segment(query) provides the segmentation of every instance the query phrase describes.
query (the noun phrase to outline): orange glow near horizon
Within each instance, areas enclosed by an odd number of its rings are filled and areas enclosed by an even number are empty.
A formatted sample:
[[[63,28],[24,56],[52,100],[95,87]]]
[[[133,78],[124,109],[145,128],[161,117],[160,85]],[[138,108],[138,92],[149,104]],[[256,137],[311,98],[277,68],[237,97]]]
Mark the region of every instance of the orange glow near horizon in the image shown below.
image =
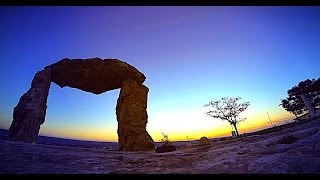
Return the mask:
[[[176,141],[197,140],[204,136],[211,138],[216,138],[226,136],[230,136],[232,129],[228,122],[204,116],[205,109],[191,110],[197,108],[187,108],[183,110],[172,109],[171,111],[166,111],[150,113],[148,119],[147,130],[155,142],[159,142],[163,137],[161,132],[166,133],[171,141]],[[114,114],[114,120],[111,119],[107,120],[103,117],[97,121],[86,122],[86,124],[73,124],[78,121],[62,121],[62,119],[60,124],[53,121],[60,117],[53,119],[46,119],[46,122],[41,126],[39,134],[52,137],[64,138],[81,140],[109,142],[118,142],[117,126],[117,122]],[[248,106],[250,107],[240,114],[241,117],[248,117],[245,121],[238,124],[238,130],[240,134],[247,133],[271,127],[271,125],[267,113],[268,112],[274,125],[278,125],[289,122],[288,118],[293,120],[294,116],[279,106],[266,108],[268,111],[262,111],[252,106]],[[9,128],[10,124],[1,123],[1,126],[7,129]]]
[[[155,142],[159,142],[163,137],[161,132],[166,133],[171,141],[178,141],[197,140],[204,136],[211,138],[217,138],[231,135],[232,129],[228,122],[203,116],[203,119],[195,120],[198,117],[204,113],[201,111],[193,111],[187,112],[178,111],[174,112],[156,113],[156,117],[152,118],[147,125],[147,130]],[[64,126],[56,126],[52,125],[41,128],[41,135],[64,138],[82,140],[109,142],[118,142],[117,125],[115,121],[115,123],[98,127],[94,125],[90,128],[81,129]],[[266,112],[254,112],[249,110],[243,113],[244,117],[247,117],[247,120],[238,124],[238,130],[240,134],[247,133],[271,127],[271,125]],[[276,109],[275,111],[270,111],[269,114],[273,124],[278,125],[293,117],[292,115],[280,109]]]

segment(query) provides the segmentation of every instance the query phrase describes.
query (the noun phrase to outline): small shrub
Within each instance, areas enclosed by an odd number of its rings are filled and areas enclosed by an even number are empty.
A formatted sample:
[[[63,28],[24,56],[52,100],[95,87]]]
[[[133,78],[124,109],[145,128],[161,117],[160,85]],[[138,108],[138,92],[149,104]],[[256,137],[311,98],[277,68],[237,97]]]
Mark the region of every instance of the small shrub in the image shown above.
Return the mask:
[[[162,145],[168,145],[170,141],[170,138],[169,140],[168,135],[162,132],[161,135],[162,133],[163,137],[160,141],[165,144]]]
[[[298,138],[292,135],[287,135],[282,137],[277,141],[279,145],[280,144],[291,144],[292,143],[297,142],[297,140]]]
[[[164,144],[161,146],[156,148],[156,152],[159,153],[169,152],[177,150],[175,149],[177,148],[173,145],[169,145],[170,141],[170,138],[169,140],[168,135],[162,132],[161,133],[163,136],[163,138],[159,140]]]

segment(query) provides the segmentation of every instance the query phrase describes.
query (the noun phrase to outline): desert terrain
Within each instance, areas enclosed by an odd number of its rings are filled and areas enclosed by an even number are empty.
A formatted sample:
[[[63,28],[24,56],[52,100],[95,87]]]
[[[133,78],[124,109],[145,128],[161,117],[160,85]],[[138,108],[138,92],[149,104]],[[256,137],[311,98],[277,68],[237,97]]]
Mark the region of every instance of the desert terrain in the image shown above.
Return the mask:
[[[0,145],[0,173],[5,174],[114,174],[245,174],[249,173],[268,174],[296,174],[313,173],[320,174],[320,119],[316,119],[309,122],[282,129],[280,131],[258,135],[249,135],[238,138],[222,138],[210,139],[210,145],[199,146],[199,141],[170,142],[177,147],[177,151],[162,153],[156,153],[155,151],[143,152],[127,152],[117,151],[117,143],[111,142],[93,142],[61,139],[39,136],[37,143],[10,142],[6,138],[6,131],[2,131]],[[157,148],[163,143],[156,143]]]

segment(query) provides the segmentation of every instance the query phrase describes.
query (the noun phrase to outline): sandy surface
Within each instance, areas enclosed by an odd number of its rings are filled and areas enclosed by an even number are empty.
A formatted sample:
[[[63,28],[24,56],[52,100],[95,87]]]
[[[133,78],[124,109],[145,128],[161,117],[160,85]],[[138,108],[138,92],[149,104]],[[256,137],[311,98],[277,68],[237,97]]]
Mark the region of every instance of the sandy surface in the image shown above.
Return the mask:
[[[308,123],[285,129],[281,131],[263,135],[245,137],[238,139],[231,139],[223,141],[210,142],[210,145],[204,146],[198,146],[198,141],[173,143],[178,147],[176,151],[167,153],[145,152],[122,152],[114,150],[111,146],[103,148],[74,147],[42,144],[31,144],[19,142],[12,142],[4,140],[0,140],[0,173],[48,173],[69,174],[102,173],[107,174],[111,173],[128,174],[134,173],[145,174],[155,174],[180,173],[187,174],[246,173],[315,173],[320,174],[320,119]],[[287,144],[283,144],[278,141],[288,135],[296,137],[298,141]]]

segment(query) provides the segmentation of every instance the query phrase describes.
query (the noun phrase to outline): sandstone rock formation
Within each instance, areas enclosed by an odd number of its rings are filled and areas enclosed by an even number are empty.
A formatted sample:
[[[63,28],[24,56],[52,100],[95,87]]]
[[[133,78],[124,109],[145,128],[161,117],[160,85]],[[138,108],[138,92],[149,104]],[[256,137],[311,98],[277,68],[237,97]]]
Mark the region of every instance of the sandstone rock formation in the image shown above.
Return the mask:
[[[205,145],[209,145],[209,139],[208,138],[204,136],[205,137],[201,137],[199,141],[199,145],[201,146]]]
[[[117,102],[116,111],[118,123],[119,150],[130,151],[145,151],[154,150],[154,141],[146,130],[147,118],[147,98],[148,88],[142,84],[146,77],[134,67],[126,63],[116,59],[108,59],[92,58],[90,59],[63,59],[55,63],[45,67],[42,71],[38,72],[35,76],[30,89],[21,97],[18,104],[14,109],[13,120],[9,130],[10,140],[16,141],[35,142],[37,136],[39,132],[40,126],[45,120],[47,98],[51,81],[62,87],[67,86],[96,94],[99,94],[114,89],[121,88],[119,97]]]
[[[36,73],[32,82],[31,87],[20,99],[18,105],[14,108],[13,117],[13,121],[9,129],[9,139],[15,141],[35,142],[40,129],[40,125],[45,121],[46,110],[47,106],[46,103],[51,81],[51,74],[50,69],[46,69]]]
[[[52,72],[52,81],[61,87],[69,86],[70,87],[80,89],[84,91],[89,92],[96,94],[100,94],[107,91],[115,89],[121,88],[123,81],[129,79],[135,80],[138,84],[142,84],[146,77],[134,67],[126,63],[116,59],[107,59],[103,60],[99,58],[81,60],[83,59],[63,59],[49,66],[45,67],[45,69],[50,67]]]
[[[154,150],[154,143],[151,137],[146,130],[147,118],[147,110],[146,112],[147,104],[147,94],[149,90],[147,87],[132,80],[127,80],[122,83],[122,87],[117,102],[116,110],[118,123],[119,149],[121,150],[128,151],[132,150],[136,151],[149,150]]]

